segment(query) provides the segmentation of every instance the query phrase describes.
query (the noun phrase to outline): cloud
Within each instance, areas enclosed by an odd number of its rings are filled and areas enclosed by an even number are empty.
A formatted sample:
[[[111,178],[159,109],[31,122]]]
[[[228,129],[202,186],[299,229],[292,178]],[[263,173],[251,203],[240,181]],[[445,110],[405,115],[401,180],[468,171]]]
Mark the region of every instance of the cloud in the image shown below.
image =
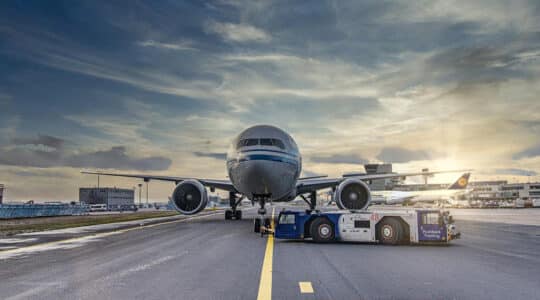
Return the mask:
[[[50,147],[55,149],[59,149],[63,147],[65,140],[55,137],[47,135],[43,135],[39,134],[37,138],[14,138],[12,142],[16,145],[26,145],[43,146]]]
[[[45,171],[42,169],[36,169],[32,170],[16,170],[8,172],[16,176],[25,177],[36,177],[55,178],[68,178],[72,177],[68,174],[62,172],[54,171]]]
[[[113,147],[109,150],[95,152],[91,153],[79,154],[66,157],[65,161],[65,165],[73,167],[78,167],[85,168],[89,167],[98,168],[109,168],[123,170],[128,170],[132,169],[149,171],[150,170],[167,170],[173,162],[168,158],[157,156],[137,158],[131,157],[126,153],[126,148],[122,146],[116,146],[118,147]]]
[[[540,144],[538,144],[534,146],[526,149],[515,154],[511,157],[515,160],[517,160],[525,158],[531,158],[535,157],[540,156]]]
[[[138,2],[128,7],[114,2],[98,5],[88,2],[82,7],[75,2],[62,6],[69,17],[29,5],[23,14],[19,4],[0,3],[0,33],[8,38],[0,47],[0,76],[3,80],[0,96],[0,159],[12,163],[44,166],[89,164],[85,159],[108,161],[107,157],[115,157],[131,167],[142,167],[133,162],[153,155],[175,157],[170,173],[215,177],[225,176],[219,160],[230,138],[247,126],[257,123],[275,124],[290,132],[305,155],[307,169],[332,176],[347,172],[357,164],[332,164],[327,161],[358,162],[365,158],[374,159],[384,147],[398,146],[402,149],[421,150],[395,160],[410,162],[396,166],[401,171],[422,168],[427,162],[410,160],[431,157],[430,168],[443,169],[451,165],[491,170],[517,167],[540,171],[540,157],[532,145],[539,145],[540,39],[538,32],[538,6],[532,2],[518,0],[509,11],[505,1],[475,2],[458,0],[459,5],[442,1],[322,1],[316,5],[304,2],[279,3],[275,1],[222,0],[204,4],[189,2]],[[55,195],[68,195],[74,192],[68,180],[61,180],[50,188]],[[23,139],[45,131],[66,140],[63,144],[43,137]],[[0,179],[25,182],[23,173]],[[532,157],[521,167],[512,158]],[[113,150],[112,145],[134,145],[138,147]],[[31,194],[42,195],[34,185],[26,188]],[[122,102],[133,98],[144,105]],[[71,20],[98,20],[103,22],[71,22]],[[346,159],[358,149],[359,158]],[[310,154],[323,161],[310,163]],[[437,153],[445,153],[443,162]],[[201,144],[211,139],[212,145]]]
[[[44,168],[59,167],[88,168],[97,168],[127,170],[167,170],[173,162],[168,158],[159,156],[141,157],[132,157],[127,154],[127,149],[122,146],[113,147],[108,150],[90,152],[74,151],[62,148],[65,142],[63,139],[45,135],[41,135],[36,138],[18,138],[14,139],[15,147],[0,149],[0,164],[3,165]],[[28,145],[37,146],[39,147],[27,147]]]
[[[271,40],[271,36],[267,33],[260,29],[247,24],[219,23],[221,22],[209,22],[206,26],[207,32],[216,33],[220,35],[223,39],[234,42],[247,42],[251,41],[260,42],[267,42]]]
[[[432,159],[430,155],[425,151],[421,150],[409,150],[404,148],[398,147],[385,147],[379,153],[376,158],[383,162],[394,163],[406,163],[411,161],[426,160]]]
[[[510,77],[523,77],[527,69],[519,69],[515,67],[521,65],[523,66],[540,58],[540,50],[533,48],[530,49],[517,46],[515,44],[505,45],[497,45],[493,46],[452,48],[440,51],[427,60],[427,64],[433,72],[437,72],[439,76],[451,76],[455,79],[470,82],[474,82],[490,80],[504,80]]]
[[[300,177],[310,177],[321,176],[326,175],[321,173],[311,171],[309,170],[304,169],[303,168],[302,173]]]
[[[186,50],[198,50],[192,46],[190,42],[171,43],[157,42],[159,41],[149,40],[144,40],[146,41],[141,41],[137,43],[139,46],[144,47],[149,47],[167,50],[175,50],[179,51]]]
[[[361,165],[369,162],[367,160],[358,154],[332,154],[334,155],[324,156],[311,156],[310,159],[313,162],[317,163],[338,164],[356,164]]]
[[[212,158],[220,160],[225,160],[226,158],[226,153],[205,152],[193,152],[194,155],[198,157],[205,157]]]
[[[527,170],[514,168],[507,168],[505,169],[496,169],[495,172],[496,174],[507,175],[526,176],[535,176],[539,175],[539,173],[535,171],[531,170]]]

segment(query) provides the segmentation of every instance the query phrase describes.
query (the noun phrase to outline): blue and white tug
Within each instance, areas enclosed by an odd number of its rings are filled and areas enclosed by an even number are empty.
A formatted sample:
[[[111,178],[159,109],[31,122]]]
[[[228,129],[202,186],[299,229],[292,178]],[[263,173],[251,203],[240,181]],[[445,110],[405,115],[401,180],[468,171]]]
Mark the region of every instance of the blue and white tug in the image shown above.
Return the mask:
[[[397,210],[390,209],[386,210],[340,211],[320,212],[293,211],[285,210],[280,212],[274,232],[275,239],[292,239],[301,240],[310,238],[314,241],[323,243],[337,241],[360,242],[368,242],[394,245],[399,244],[418,244],[425,243],[446,244],[461,236],[448,211],[434,209],[412,210]]]

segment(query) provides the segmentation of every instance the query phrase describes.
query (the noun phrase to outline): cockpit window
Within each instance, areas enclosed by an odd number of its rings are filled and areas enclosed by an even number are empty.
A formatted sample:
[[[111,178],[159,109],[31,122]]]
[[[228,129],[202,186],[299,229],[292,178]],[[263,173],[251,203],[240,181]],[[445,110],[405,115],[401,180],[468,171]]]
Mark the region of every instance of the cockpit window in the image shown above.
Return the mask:
[[[254,146],[259,144],[259,139],[241,139],[243,140],[239,140],[237,144],[237,148],[238,148],[249,146]]]
[[[260,139],[260,145],[269,146],[273,146],[273,144],[272,139]]]
[[[283,150],[285,150],[285,146],[282,140],[276,139],[264,138],[262,139],[245,139],[239,140],[237,144],[237,148],[241,148],[242,147],[260,145],[258,144],[265,146],[274,146],[279,148]]]
[[[244,145],[245,146],[254,146],[259,144],[259,140],[257,139],[246,139]]]
[[[279,148],[284,150],[285,149],[285,145],[284,144],[281,140],[277,139],[272,139],[273,145]]]

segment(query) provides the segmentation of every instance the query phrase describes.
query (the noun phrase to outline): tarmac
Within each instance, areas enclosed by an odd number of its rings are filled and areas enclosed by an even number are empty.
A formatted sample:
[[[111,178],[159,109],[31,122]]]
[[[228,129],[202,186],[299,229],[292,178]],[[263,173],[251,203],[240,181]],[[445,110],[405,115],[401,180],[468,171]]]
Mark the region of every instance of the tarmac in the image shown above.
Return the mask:
[[[222,212],[201,216],[175,218],[159,224],[154,223],[108,229],[81,230],[70,233],[53,233],[16,236],[6,241],[0,240],[0,246],[15,245],[0,251],[0,297],[6,299],[277,299],[540,299],[540,226],[533,223],[540,218],[540,209],[516,210],[498,210],[498,214],[503,215],[505,222],[499,222],[490,210],[468,210],[464,213],[456,212],[456,222],[462,233],[462,238],[447,246],[387,246],[351,243],[317,244],[309,242],[285,241],[252,233],[255,209],[244,209],[244,221],[225,220]],[[28,239],[24,243],[16,239]]]

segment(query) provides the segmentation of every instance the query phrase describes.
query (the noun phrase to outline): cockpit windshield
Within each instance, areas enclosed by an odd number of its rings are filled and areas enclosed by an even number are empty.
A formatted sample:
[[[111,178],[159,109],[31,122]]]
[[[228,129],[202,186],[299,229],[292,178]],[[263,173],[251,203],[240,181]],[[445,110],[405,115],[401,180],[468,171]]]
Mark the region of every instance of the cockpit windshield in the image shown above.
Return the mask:
[[[239,140],[237,144],[237,148],[241,148],[243,147],[259,145],[264,146],[268,146],[280,148],[280,149],[285,150],[285,144],[280,139],[268,138],[263,138],[259,139],[245,139]]]

